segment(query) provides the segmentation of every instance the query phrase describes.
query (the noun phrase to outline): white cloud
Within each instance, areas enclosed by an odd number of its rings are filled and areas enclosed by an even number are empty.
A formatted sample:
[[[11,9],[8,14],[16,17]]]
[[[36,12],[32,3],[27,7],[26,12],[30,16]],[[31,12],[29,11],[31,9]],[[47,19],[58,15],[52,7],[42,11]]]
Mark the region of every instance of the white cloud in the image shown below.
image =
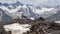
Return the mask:
[[[0,0],[0,2],[5,3],[15,3],[17,1],[15,0]]]
[[[60,0],[16,0],[19,1],[24,4],[32,4],[37,5],[38,4],[49,5],[60,5]],[[11,3],[15,3],[17,1],[15,0],[0,0],[0,2],[4,2]]]

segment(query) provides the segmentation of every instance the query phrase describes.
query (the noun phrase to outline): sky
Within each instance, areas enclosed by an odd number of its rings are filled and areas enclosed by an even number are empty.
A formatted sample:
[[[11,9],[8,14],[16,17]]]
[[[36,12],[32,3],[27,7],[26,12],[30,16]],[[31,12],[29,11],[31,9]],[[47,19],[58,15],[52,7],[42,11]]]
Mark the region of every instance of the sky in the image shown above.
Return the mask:
[[[15,3],[17,1],[19,1],[24,4],[28,4],[39,5],[39,4],[46,5],[52,5],[52,6],[56,5],[60,5],[60,0],[0,0],[0,2],[5,3],[10,3],[8,4]]]

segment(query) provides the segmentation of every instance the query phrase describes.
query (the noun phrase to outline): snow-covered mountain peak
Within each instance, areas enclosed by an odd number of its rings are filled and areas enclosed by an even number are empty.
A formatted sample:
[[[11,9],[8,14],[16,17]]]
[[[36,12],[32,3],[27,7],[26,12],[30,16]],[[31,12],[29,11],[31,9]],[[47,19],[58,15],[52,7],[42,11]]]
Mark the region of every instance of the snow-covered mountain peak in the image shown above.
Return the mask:
[[[15,9],[11,9],[9,12],[9,13],[18,12],[18,10],[22,7],[20,6],[16,7]]]
[[[4,6],[0,6],[0,7],[2,10],[6,10],[9,11],[9,9],[8,8]]]
[[[29,16],[29,19],[31,17],[33,18],[34,17],[35,19],[36,17],[44,17],[44,18],[47,18],[50,17],[52,15],[56,14],[58,12],[58,8],[45,8],[45,7],[39,7],[38,9],[36,6],[29,6],[29,5],[26,5],[24,4],[22,5],[18,2],[13,4],[10,4],[8,6],[4,6],[4,5],[0,6],[0,7],[2,10],[5,10],[8,11],[10,13],[22,12],[24,16],[27,16],[28,17]],[[10,9],[11,7],[12,9]],[[33,17],[32,17],[33,16]]]
[[[28,6],[24,5],[22,6],[25,8]]]

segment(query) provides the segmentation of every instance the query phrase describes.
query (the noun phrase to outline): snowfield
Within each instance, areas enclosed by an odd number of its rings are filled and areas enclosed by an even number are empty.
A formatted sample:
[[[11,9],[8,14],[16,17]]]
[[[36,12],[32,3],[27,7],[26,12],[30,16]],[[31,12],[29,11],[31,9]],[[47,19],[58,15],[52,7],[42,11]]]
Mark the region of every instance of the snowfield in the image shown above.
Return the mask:
[[[4,25],[5,31],[11,31],[12,33],[13,34],[22,34],[30,30],[31,25],[27,24],[23,24],[15,23],[14,24]]]
[[[50,8],[43,8],[41,9],[33,9],[33,12],[39,14],[43,14],[45,12],[49,12],[55,9],[53,8],[48,9]]]

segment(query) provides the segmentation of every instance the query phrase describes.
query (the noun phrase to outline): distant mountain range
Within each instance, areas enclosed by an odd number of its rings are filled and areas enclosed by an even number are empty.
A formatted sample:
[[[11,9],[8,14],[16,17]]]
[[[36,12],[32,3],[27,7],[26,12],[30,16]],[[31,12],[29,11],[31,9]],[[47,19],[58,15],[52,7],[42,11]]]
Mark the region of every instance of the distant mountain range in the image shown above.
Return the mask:
[[[13,8],[11,7],[15,8],[20,5],[24,5],[19,2],[13,3],[14,4],[2,3],[0,1],[0,6],[2,6],[2,5],[9,8]]]
[[[60,6],[55,7],[53,8],[49,8],[41,6],[35,6],[31,5],[23,4],[19,2],[13,3],[14,4],[2,3],[0,1],[0,9],[2,9],[6,14],[12,16],[10,17],[15,16],[13,17],[18,16],[17,17],[22,17],[20,16],[19,16],[20,14],[18,14],[19,12],[21,13],[21,15],[23,15],[29,18],[37,18],[41,17],[46,18],[48,19],[57,14],[58,14],[59,11],[60,13],[60,9],[58,12],[58,8],[59,10],[60,8],[59,9]],[[17,16],[17,14],[19,15]],[[10,13],[12,14],[9,14]]]

